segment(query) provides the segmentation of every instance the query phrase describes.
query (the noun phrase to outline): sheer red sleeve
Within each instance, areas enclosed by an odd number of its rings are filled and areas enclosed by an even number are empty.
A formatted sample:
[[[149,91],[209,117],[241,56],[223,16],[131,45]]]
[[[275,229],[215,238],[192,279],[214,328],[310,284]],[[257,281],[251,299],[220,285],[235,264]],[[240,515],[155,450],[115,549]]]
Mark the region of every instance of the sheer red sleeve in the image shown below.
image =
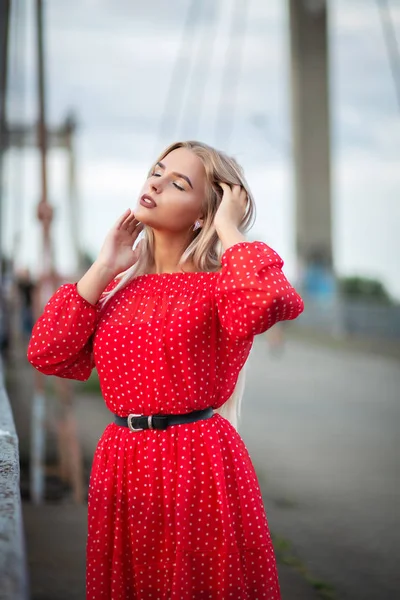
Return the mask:
[[[216,292],[216,297],[218,313],[221,324],[232,336],[243,338],[251,337],[265,331],[279,321],[295,319],[305,309],[302,299],[286,278],[282,270],[283,261],[275,251],[262,242],[241,242],[231,247],[222,255],[222,269]]]
[[[92,339],[97,323],[100,308],[98,304],[94,306],[79,295],[76,285],[69,283],[61,286],[50,299],[46,305],[43,313],[34,326],[28,348],[27,356],[30,363],[39,371],[47,375],[54,375],[65,378],[84,381],[88,379],[94,366]],[[105,291],[109,291],[113,286],[113,281]]]

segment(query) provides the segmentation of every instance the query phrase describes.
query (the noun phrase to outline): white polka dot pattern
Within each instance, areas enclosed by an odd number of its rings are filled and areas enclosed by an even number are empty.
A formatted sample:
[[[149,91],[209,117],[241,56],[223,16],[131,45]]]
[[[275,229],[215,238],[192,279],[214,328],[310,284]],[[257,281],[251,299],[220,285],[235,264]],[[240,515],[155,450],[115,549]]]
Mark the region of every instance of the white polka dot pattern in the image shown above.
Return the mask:
[[[288,281],[282,271],[283,261],[278,254],[266,245],[260,242],[249,243],[243,242],[228,249],[224,254],[222,259],[223,269],[222,275],[217,284],[218,311],[223,326],[234,336],[242,338],[252,337],[265,331],[279,321],[295,319],[303,310],[303,301]]]
[[[91,338],[96,326],[98,309],[89,303],[78,294],[75,284],[65,284],[59,288],[46,305],[44,312],[34,327],[28,349],[28,359],[35,368],[47,375],[57,375],[61,377],[82,380],[87,380],[94,366]]]
[[[110,423],[99,442],[92,469],[89,497],[89,529],[87,553],[87,600],[94,600],[171,600],[207,599],[212,600],[278,600],[280,596],[274,556],[260,491],[252,463],[242,440],[234,428],[218,414],[210,419],[192,424],[174,426],[165,431],[132,431]],[[137,278],[116,294],[103,309],[93,306],[80,297],[74,284],[63,285],[50,300],[34,329],[28,351],[28,358],[37,369],[49,375],[86,380],[96,364],[104,398],[110,410],[122,416],[130,414],[183,413],[211,406],[218,408],[228,399],[250,350],[254,335],[265,330],[279,320],[295,318],[303,309],[302,301],[281,272],[282,259],[265,244],[243,242],[228,249],[223,256],[221,273],[184,273],[145,275]]]

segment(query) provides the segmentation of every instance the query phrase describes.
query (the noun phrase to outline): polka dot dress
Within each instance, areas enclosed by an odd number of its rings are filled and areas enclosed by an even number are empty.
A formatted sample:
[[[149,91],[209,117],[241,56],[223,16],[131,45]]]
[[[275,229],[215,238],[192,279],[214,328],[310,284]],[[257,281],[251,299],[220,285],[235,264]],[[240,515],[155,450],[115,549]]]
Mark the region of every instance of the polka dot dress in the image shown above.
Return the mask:
[[[208,420],[173,426],[164,431],[150,430],[134,432],[111,422],[101,437],[95,454],[90,481],[87,556],[87,600],[278,600],[280,596],[275,560],[260,490],[251,460],[241,437],[226,419],[216,414]],[[105,306],[90,304],[79,295],[74,284],[65,284],[54,294],[34,328],[28,351],[28,359],[42,373],[86,381],[95,365],[98,372],[104,399],[111,412],[124,416],[130,414],[183,413],[224,404],[233,392],[238,375],[248,356],[254,336],[266,330],[279,320],[294,319],[304,310],[302,300],[282,273],[282,259],[262,242],[243,242],[230,247],[222,256],[222,271],[215,273],[188,273],[152,274],[139,276],[115,294]]]

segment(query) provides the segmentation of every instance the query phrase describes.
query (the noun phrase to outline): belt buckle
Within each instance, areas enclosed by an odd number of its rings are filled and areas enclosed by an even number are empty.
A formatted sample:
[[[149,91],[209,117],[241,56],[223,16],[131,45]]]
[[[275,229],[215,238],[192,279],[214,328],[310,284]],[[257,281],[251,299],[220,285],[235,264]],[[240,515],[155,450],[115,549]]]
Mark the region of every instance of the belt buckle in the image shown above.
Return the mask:
[[[141,417],[145,415],[135,414],[129,414],[127,418],[127,422],[129,429],[133,432],[141,431],[145,429],[141,428],[137,428],[133,427],[132,423],[132,419],[135,417]],[[147,417],[148,421],[148,427],[149,429],[153,429],[152,419],[152,415]]]
[[[135,432],[143,430],[143,428],[137,428],[133,427],[132,423],[132,419],[135,417],[139,417],[143,415],[137,414],[129,414],[127,418],[127,422],[129,429],[133,432]]]

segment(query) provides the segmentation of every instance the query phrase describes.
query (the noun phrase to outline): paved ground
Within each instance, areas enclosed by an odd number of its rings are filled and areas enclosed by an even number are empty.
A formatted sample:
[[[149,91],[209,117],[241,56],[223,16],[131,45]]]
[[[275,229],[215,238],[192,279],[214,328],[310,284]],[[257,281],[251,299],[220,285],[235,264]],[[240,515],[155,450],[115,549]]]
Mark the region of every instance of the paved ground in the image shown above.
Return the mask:
[[[334,585],[340,600],[381,600],[400,597],[400,574],[398,566],[400,539],[400,364],[393,360],[352,353],[347,353],[291,342],[281,358],[271,357],[264,339],[259,338],[250,361],[247,391],[241,432],[253,457],[262,483],[271,529],[292,542],[294,549],[315,576]]]
[[[312,577],[334,585],[339,600],[384,600],[400,597],[400,584],[397,565],[399,541],[399,449],[400,376],[399,363],[385,359],[309,346],[295,342],[290,343],[281,358],[271,356],[264,339],[258,339],[248,370],[248,381],[241,432],[253,457],[263,490],[271,529],[277,537],[292,541],[294,555],[302,560]],[[65,503],[38,508],[24,505],[33,595],[34,600],[83,600],[86,509]],[[77,413],[85,456],[91,456],[96,442],[109,418],[101,401],[91,396],[78,398]],[[283,600],[314,600],[317,594],[292,568],[280,565]],[[29,381],[25,381],[25,401],[19,400],[15,415],[21,438],[21,452],[26,454],[29,436],[26,417],[29,412]]]
[[[46,510],[24,503],[24,515],[26,526],[32,595],[32,600],[84,600],[85,568],[86,507],[77,507],[70,504],[58,505],[46,505]],[[283,600],[319,600],[310,585],[290,567],[280,564],[280,575]]]

